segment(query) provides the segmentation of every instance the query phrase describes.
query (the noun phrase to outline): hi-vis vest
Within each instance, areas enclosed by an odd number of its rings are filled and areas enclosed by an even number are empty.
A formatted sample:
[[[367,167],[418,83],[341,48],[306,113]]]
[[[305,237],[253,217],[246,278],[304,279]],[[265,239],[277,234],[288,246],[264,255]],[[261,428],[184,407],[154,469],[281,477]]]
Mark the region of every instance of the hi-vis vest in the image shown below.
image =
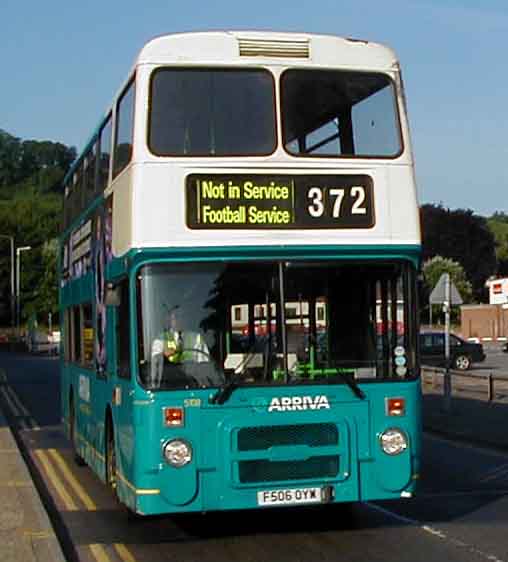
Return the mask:
[[[181,332],[165,331],[163,337],[164,352],[173,351],[173,354],[166,356],[169,362],[177,364],[185,360],[190,360],[200,363],[209,360],[209,354],[208,349],[200,333],[188,332],[183,336]]]
[[[175,352],[167,357],[169,362],[174,363],[178,363],[182,362],[183,358],[183,339],[181,333],[170,331],[166,331],[164,334],[164,351],[166,352],[171,351]]]

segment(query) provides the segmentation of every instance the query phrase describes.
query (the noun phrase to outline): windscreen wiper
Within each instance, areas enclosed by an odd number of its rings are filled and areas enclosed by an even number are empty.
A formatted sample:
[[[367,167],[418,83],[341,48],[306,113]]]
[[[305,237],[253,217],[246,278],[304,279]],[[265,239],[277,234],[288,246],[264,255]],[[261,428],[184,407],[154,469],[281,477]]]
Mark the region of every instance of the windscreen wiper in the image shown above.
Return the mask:
[[[243,377],[243,371],[237,371],[232,377],[229,381],[225,382],[221,386],[215,395],[210,399],[210,403],[220,405],[225,403],[230,397],[236,388],[238,388],[240,382]],[[243,359],[242,363],[236,368],[242,369],[248,362],[250,356],[251,357],[253,353],[253,345],[246,355],[247,355],[247,359]]]
[[[353,374],[349,373],[340,373],[341,375],[344,379],[353,392],[359,399],[364,400],[366,397],[365,393],[362,390],[359,386],[355,379]]]
[[[240,386],[240,382],[243,378],[243,371],[237,371],[230,380],[222,385],[214,396],[210,399],[210,403],[215,404],[224,404],[230,397],[234,391]],[[242,362],[236,369],[242,369],[247,365],[252,358],[255,352],[255,348],[258,342],[255,342],[249,349],[245,355],[246,355]],[[264,357],[268,342],[268,338],[264,343],[262,352]]]
[[[210,403],[222,405],[229,399],[232,394],[239,386],[240,381],[244,374],[240,372],[235,374],[229,381],[224,383],[214,395],[210,398]]]
[[[366,398],[365,394],[359,386],[355,379],[353,374],[348,372],[342,372],[338,371],[336,376],[342,378],[346,383],[352,391],[355,396],[362,400]],[[333,384],[330,381],[329,384]]]

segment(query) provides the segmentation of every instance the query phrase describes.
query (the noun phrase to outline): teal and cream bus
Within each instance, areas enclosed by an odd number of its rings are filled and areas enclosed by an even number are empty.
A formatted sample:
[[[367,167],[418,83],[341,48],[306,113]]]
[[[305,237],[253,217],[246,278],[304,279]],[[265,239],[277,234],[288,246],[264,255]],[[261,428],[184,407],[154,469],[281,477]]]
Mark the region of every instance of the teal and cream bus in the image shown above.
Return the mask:
[[[60,298],[64,329],[61,375],[62,416],[78,460],[87,463],[132,512],[151,514],[349,502],[407,497],[414,493],[420,467],[421,409],[417,331],[416,280],[420,257],[420,233],[410,138],[399,64],[393,52],[380,44],[323,35],[234,31],[167,35],[154,39],[142,49],[128,77],[65,180],[64,232],[61,245]]]

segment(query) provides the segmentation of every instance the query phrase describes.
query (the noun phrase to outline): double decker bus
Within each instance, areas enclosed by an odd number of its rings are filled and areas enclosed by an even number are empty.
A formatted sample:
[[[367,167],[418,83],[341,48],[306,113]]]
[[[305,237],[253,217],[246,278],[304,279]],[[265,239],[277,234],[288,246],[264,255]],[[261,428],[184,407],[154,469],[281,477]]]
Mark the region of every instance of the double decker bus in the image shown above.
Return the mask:
[[[412,155],[399,63],[391,50],[379,44],[323,35],[262,32],[210,32],[168,35],[154,39],[141,50],[129,76],[65,179],[64,230],[61,243],[60,298],[64,327],[61,366],[61,412],[78,461],[87,463],[128,508],[139,515],[347,502],[408,497],[414,493],[420,465],[421,404],[417,342],[416,278],[420,259],[420,235]]]

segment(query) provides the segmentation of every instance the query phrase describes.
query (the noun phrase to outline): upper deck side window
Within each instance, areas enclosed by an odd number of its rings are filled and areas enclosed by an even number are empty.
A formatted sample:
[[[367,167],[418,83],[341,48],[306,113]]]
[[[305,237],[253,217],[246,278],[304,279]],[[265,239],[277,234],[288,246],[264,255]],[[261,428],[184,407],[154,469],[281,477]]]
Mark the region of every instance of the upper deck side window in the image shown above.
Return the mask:
[[[83,185],[84,195],[83,206],[86,207],[93,199],[95,194],[97,178],[97,141],[95,141],[88,151],[83,161],[83,166],[84,176]]]
[[[284,147],[291,155],[313,157],[362,157],[393,158],[401,153],[402,147],[394,85],[388,76],[380,73],[337,70],[305,69],[292,69],[285,71],[281,78],[282,127]]]
[[[102,193],[106,188],[108,184],[112,139],[112,116],[110,113],[99,132],[100,155],[99,160],[99,173],[97,187],[97,192]]]
[[[112,139],[112,117],[110,113],[103,123],[98,133],[88,148],[79,159],[74,172],[66,181],[64,188],[64,215],[63,228],[67,229],[76,218],[87,209],[97,196],[101,195],[108,186]]]
[[[262,69],[249,69],[171,68],[163,67],[154,71],[151,79],[148,142],[151,151],[158,156],[258,156],[271,154],[276,148],[275,90],[273,77],[270,72]]]
[[[113,175],[115,177],[127,166],[131,159],[132,155],[134,127],[134,113],[135,91],[135,80],[133,79],[122,94],[117,104],[115,141]]]

